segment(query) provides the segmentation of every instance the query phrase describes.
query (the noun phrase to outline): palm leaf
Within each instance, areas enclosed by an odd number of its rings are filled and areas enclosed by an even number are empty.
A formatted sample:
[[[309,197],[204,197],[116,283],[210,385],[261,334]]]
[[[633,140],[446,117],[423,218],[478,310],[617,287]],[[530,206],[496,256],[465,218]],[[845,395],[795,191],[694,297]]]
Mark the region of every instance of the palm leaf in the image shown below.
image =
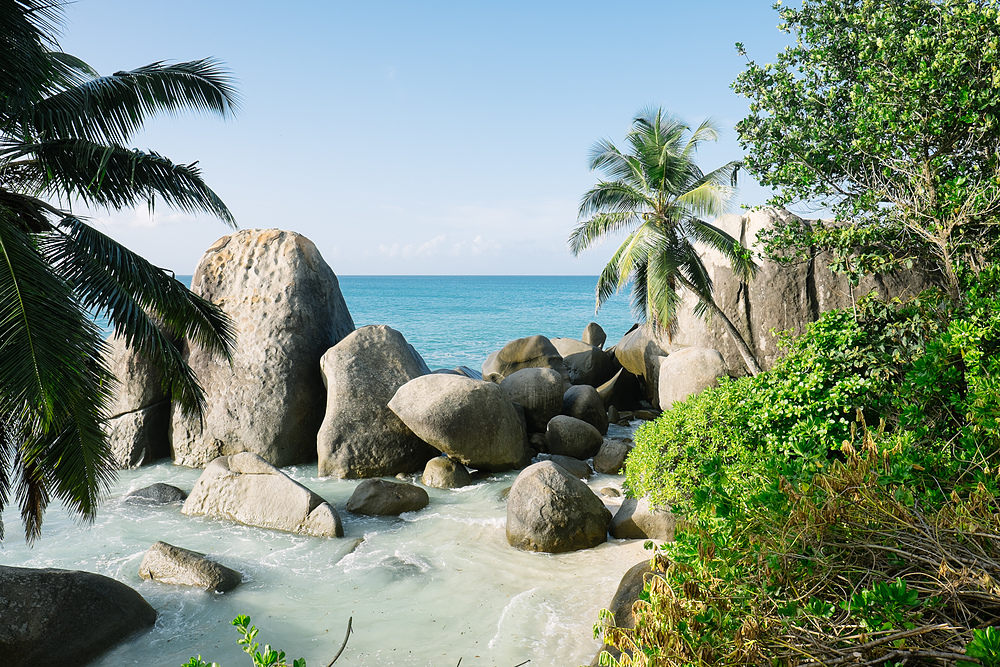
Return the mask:
[[[756,276],[759,267],[753,260],[752,253],[741,245],[739,241],[720,228],[696,218],[690,218],[688,222],[690,235],[693,240],[712,248],[724,255],[727,259],[737,277],[744,282],[748,282]]]
[[[615,213],[598,214],[587,220],[580,222],[570,235],[568,242],[571,253],[575,256],[587,249],[594,243],[607,236],[625,231],[641,223],[641,219],[631,212],[613,212]]]
[[[582,218],[598,214],[617,212],[627,212],[635,215],[654,210],[655,204],[643,191],[623,181],[606,182],[602,181],[585,193],[581,200],[577,217]]]

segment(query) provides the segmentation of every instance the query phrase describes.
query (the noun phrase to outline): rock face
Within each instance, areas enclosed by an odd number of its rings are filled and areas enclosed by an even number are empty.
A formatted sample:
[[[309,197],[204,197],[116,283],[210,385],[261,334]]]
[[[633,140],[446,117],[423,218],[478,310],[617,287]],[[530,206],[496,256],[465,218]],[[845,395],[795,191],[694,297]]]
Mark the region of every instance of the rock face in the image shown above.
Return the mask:
[[[383,325],[363,327],[351,333],[323,354],[320,365],[327,391],[326,412],[317,438],[318,468],[320,476],[335,476],[343,478],[378,477],[419,471],[438,452],[413,433],[387,406],[396,391],[407,382],[428,373],[427,365],[398,331]]]
[[[554,455],[562,455],[584,460],[594,456],[599,450],[603,441],[601,433],[590,424],[579,419],[564,415],[559,415],[550,420],[546,432],[546,444],[548,452]]]
[[[455,375],[432,374],[416,378],[400,387],[389,403],[389,407],[417,436],[455,460],[473,468],[490,471],[509,470],[523,464],[527,458],[526,434],[512,402],[499,385]]]
[[[606,409],[600,395],[596,389],[587,385],[578,385],[569,388],[563,396],[562,409],[562,414],[577,418],[592,425],[603,435],[607,433],[609,424]]]
[[[439,456],[428,461],[426,465],[420,482],[429,487],[448,489],[453,488],[458,488],[472,484],[472,478],[465,466],[445,456]]]
[[[53,569],[35,569],[0,566],[0,643],[0,652],[5,665],[55,665],[71,667],[88,663],[110,648],[132,635],[153,626],[157,613],[136,591],[117,581],[94,573]]]
[[[589,548],[605,542],[610,514],[601,501],[585,483],[551,461],[543,461],[530,466],[520,473],[510,491],[507,508],[507,539],[511,545],[521,550],[559,553]]]
[[[550,368],[566,376],[562,358],[549,339],[540,335],[536,335],[514,340],[506,345],[499,351],[491,354],[483,364],[483,379],[498,383],[511,374],[524,368]]]
[[[165,504],[182,501],[187,498],[187,493],[177,487],[163,483],[154,483],[153,485],[138,489],[127,494],[126,498],[130,500],[152,504]]]
[[[618,438],[611,438],[603,441],[599,451],[594,457],[593,463],[595,472],[605,474],[618,474],[622,469],[628,454],[632,448],[631,443]]]
[[[581,341],[568,338],[552,338],[551,342],[563,359],[563,364],[571,383],[575,385],[590,385],[595,387],[599,386],[611,378],[616,370],[612,359],[600,348]]]
[[[325,392],[319,368],[320,357],[355,328],[341,293],[338,280],[313,243],[297,233],[275,230],[244,230],[218,240],[201,259],[192,278],[192,291],[220,306],[231,317],[239,336],[231,364],[194,344],[188,346],[188,362],[205,389],[207,404],[203,421],[185,417],[174,407],[172,419],[172,445],[175,464],[199,467],[220,456],[250,451],[279,467],[316,458],[316,436],[323,418]]]
[[[134,468],[170,455],[169,429],[170,425],[170,399],[160,385],[161,375],[145,357],[126,347],[123,339],[115,337],[110,340],[110,368],[120,383],[116,390],[113,403],[109,407],[109,417],[103,426],[114,458],[120,468]]]
[[[245,452],[213,460],[198,479],[181,511],[188,515],[210,515],[254,526],[321,537],[343,537],[343,530],[340,518],[335,509],[319,496],[287,476],[256,454]]]
[[[745,286],[735,277],[726,260],[717,252],[704,248],[703,260],[713,281],[715,301],[741,332],[762,367],[768,369],[783,352],[772,330],[802,332],[807,324],[817,319],[820,313],[836,308],[851,307],[852,290],[846,278],[829,271],[829,258],[822,252],[805,261],[789,265],[775,263],[769,260],[759,261],[760,269],[755,279]],[[735,345],[717,317],[709,322],[693,315],[694,299],[687,295],[678,314],[678,332],[673,342],[685,346],[713,348],[720,351],[730,372],[743,373],[745,366]],[[791,212],[771,208],[753,211],[745,215],[724,215],[714,223],[749,248],[759,252],[758,234],[778,221],[797,218]],[[915,270],[894,274],[869,276],[852,292],[856,297],[876,290],[882,299],[911,296],[933,285],[933,277],[925,271]]]
[[[616,539],[651,539],[665,541],[673,541],[676,523],[674,515],[668,511],[651,508],[647,499],[628,498],[623,501],[610,526],[609,531]]]
[[[143,579],[169,584],[191,586],[214,592],[229,592],[242,582],[242,575],[238,572],[209,559],[203,554],[158,541],[152,545],[145,555],[140,565],[139,576]]]
[[[581,340],[585,343],[602,349],[607,339],[607,334],[600,325],[594,322],[590,322],[586,326],[582,334]]]
[[[532,433],[544,432],[549,420],[560,413],[562,406],[564,387],[563,377],[555,370],[548,368],[526,368],[517,371],[506,377],[500,382],[500,386],[513,401],[521,405],[524,410],[528,431]]]
[[[347,510],[353,513],[372,516],[396,516],[404,512],[415,511],[427,506],[429,499],[427,492],[422,488],[409,484],[378,479],[366,479],[358,485],[347,503]]]
[[[688,397],[718,384],[718,379],[727,375],[725,362],[722,356],[717,350],[706,348],[683,348],[660,360],[659,384],[658,391],[660,408],[667,410],[673,403],[683,401]]]
[[[668,355],[673,348],[671,344],[665,341],[661,342],[647,325],[637,325],[623,336],[614,347],[615,360],[629,373],[639,378],[643,386],[643,394],[647,399],[657,400],[657,393],[660,358]]]

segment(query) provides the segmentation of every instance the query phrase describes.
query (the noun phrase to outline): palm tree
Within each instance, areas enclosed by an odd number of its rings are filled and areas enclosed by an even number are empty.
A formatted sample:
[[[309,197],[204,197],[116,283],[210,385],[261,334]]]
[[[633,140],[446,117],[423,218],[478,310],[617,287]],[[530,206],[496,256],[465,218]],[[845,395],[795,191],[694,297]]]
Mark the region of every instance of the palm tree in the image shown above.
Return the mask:
[[[579,221],[568,240],[574,257],[608,235],[629,232],[600,275],[596,288],[597,308],[631,281],[632,303],[637,316],[672,337],[682,290],[688,290],[698,298],[696,314],[718,316],[732,336],[751,375],[761,372],[757,361],[735,326],[714,302],[712,281],[694,244],[699,242],[724,254],[738,277],[747,282],[757,270],[749,252],[727,233],[702,219],[725,213],[733,196],[738,162],[731,162],[706,174],[693,161],[700,142],[718,139],[718,128],[708,119],[692,132],[688,125],[658,109],[645,110],[635,117],[626,139],[630,151],[624,154],[608,140],[598,141],[591,150],[589,167],[603,171],[611,180],[601,181],[583,196],[579,210]]]
[[[101,424],[115,383],[105,359],[108,348],[90,313],[104,314],[130,347],[152,360],[164,374],[163,387],[184,410],[200,414],[204,401],[203,391],[172,340],[183,335],[228,357],[235,336],[221,309],[189,292],[179,280],[88,225],[65,208],[74,202],[110,210],[159,201],[183,211],[206,211],[234,227],[234,218],[194,165],[175,164],[160,154],[126,148],[127,141],[152,113],[199,109],[229,118],[238,101],[229,75],[211,59],[174,64],[159,63],[102,77],[77,58],[62,52],[54,41],[63,17],[62,0],[0,0],[0,353],[0,508],[17,501],[28,542],[39,536],[43,512],[53,496],[86,519],[93,519],[100,496],[115,472]]]

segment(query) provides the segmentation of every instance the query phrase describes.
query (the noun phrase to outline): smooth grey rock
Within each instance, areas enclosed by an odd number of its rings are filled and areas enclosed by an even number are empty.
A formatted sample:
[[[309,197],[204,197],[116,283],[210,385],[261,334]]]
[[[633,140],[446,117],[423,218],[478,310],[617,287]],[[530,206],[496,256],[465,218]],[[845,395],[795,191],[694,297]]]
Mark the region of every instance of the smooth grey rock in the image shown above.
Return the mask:
[[[40,569],[0,566],[0,654],[5,665],[47,665],[69,667],[87,664],[112,647],[133,635],[152,627],[157,613],[134,589],[113,579],[95,573],[54,569]]]
[[[562,414],[576,418],[591,424],[603,435],[607,434],[609,424],[606,409],[600,396],[594,387],[586,385],[576,385],[568,389],[563,396],[562,409]]]
[[[610,512],[585,483],[551,461],[543,461],[530,466],[519,474],[512,487],[508,498],[506,531],[508,542],[520,550],[560,553],[593,547],[606,541]]]
[[[386,406],[396,391],[410,380],[425,375],[426,364],[398,331],[382,324],[357,329],[323,354],[320,366],[327,392],[326,412],[317,437],[318,475],[345,478],[379,477],[420,471],[428,460],[438,455],[438,451],[420,439]]]
[[[489,381],[498,383],[506,377],[519,370],[532,367],[549,368],[555,370],[568,380],[561,356],[548,338],[540,335],[535,335],[514,340],[510,342],[497,352],[492,353],[483,364],[483,379]]]
[[[110,350],[108,357],[110,369],[119,382],[108,410],[108,417],[103,426],[113,458],[119,468],[135,468],[170,455],[169,429],[170,425],[170,400],[161,383],[162,376],[144,355],[126,347],[124,339],[114,336],[109,340]]]
[[[135,490],[127,494],[125,498],[131,501],[137,501],[152,504],[166,504],[185,500],[188,494],[177,487],[163,483],[153,483],[155,484]]]
[[[139,576],[143,579],[169,584],[197,587],[208,591],[225,592],[232,590],[242,582],[242,574],[208,558],[203,554],[158,541],[151,546],[144,556],[139,569]]]
[[[607,339],[607,334],[599,324],[594,322],[591,322],[586,325],[582,334],[582,342],[586,343],[595,347],[602,348]]]
[[[634,418],[645,421],[652,421],[656,419],[661,413],[659,411],[640,409],[642,410],[636,410],[633,414]]]
[[[598,452],[593,459],[594,470],[599,473],[612,475],[617,474],[621,471],[625,463],[627,456],[632,448],[632,443],[623,439],[617,438],[610,438],[604,440]]]
[[[563,359],[563,364],[571,383],[575,385],[590,385],[594,387],[599,386],[611,378],[617,369],[608,354],[598,347],[571,338],[552,338],[551,342]]]
[[[527,447],[524,429],[512,402],[498,384],[458,376],[432,374],[416,378],[402,385],[387,405],[417,436],[455,460],[473,468],[494,472],[515,468],[527,461]]]
[[[548,455],[547,459],[564,469],[575,477],[581,479],[589,479],[593,472],[589,464],[585,461],[575,458],[567,456],[555,454],[556,455]]]
[[[646,559],[629,569],[623,576],[610,603],[606,607],[613,615],[615,627],[631,629],[635,627],[636,621],[633,611],[634,605],[638,600],[650,577],[655,576],[662,577],[662,566],[654,568],[650,559]],[[608,651],[616,660],[620,659],[621,652],[604,643],[590,665],[595,667],[599,664],[599,659],[602,651]]]
[[[472,484],[472,478],[465,466],[445,456],[439,456],[428,461],[425,467],[421,480],[424,485],[436,488],[459,488]]]
[[[609,530],[612,536],[618,539],[651,539],[665,541],[673,541],[676,523],[675,515],[666,510],[651,508],[647,499],[626,498],[623,502],[611,523]]]
[[[617,423],[621,419],[619,411],[613,404],[608,409],[607,414],[609,423]]]
[[[605,497],[614,498],[621,497],[621,492],[617,489],[613,487],[605,487],[600,490],[600,494]]]
[[[483,380],[483,377],[481,372],[464,365],[449,369],[442,368],[433,370],[432,373],[444,374],[461,375],[472,379]]]
[[[718,351],[713,349],[692,347],[678,350],[667,357],[661,359],[660,364],[658,396],[661,409],[667,410],[675,403],[681,401],[710,387],[718,386],[718,379],[727,375],[724,358]]]
[[[343,537],[343,530],[340,517],[334,508],[322,498],[286,475],[256,454],[244,452],[235,455],[219,457],[210,463],[196,482],[182,509],[182,513],[189,515],[209,515],[253,526],[320,537]]]
[[[615,360],[629,373],[641,380],[643,394],[647,399],[656,400],[657,394],[659,367],[660,357],[668,356],[672,348],[671,344],[660,340],[655,334],[650,326],[643,324],[631,328],[614,347]]]
[[[392,482],[381,479],[365,479],[355,489],[347,504],[347,510],[353,513],[371,516],[396,516],[404,512],[416,511],[426,507],[429,502],[429,497],[426,491],[419,487],[408,483]]]
[[[194,467],[203,466],[216,457],[250,450],[278,467],[316,459],[317,433],[324,416],[325,392],[319,364],[320,357],[355,328],[335,276],[313,243],[295,232],[272,230],[243,230],[218,240],[202,257],[192,278],[192,291],[218,305],[231,317],[239,337],[233,352],[232,364],[194,344],[188,343],[188,362],[205,389],[207,403],[203,421],[185,416],[173,406],[172,443],[175,463]]]
[[[548,452],[555,455],[562,455],[584,460],[597,454],[603,441],[601,433],[589,423],[566,415],[559,415],[550,420],[546,432],[546,444]]]
[[[598,387],[597,390],[605,407],[615,407],[620,410],[636,409],[645,394],[645,388],[642,381],[624,368],[620,368],[612,378]]]
[[[517,371],[504,378],[499,384],[511,399],[523,407],[529,433],[544,432],[549,419],[561,413],[564,389],[564,378],[556,371],[549,368],[526,368]]]

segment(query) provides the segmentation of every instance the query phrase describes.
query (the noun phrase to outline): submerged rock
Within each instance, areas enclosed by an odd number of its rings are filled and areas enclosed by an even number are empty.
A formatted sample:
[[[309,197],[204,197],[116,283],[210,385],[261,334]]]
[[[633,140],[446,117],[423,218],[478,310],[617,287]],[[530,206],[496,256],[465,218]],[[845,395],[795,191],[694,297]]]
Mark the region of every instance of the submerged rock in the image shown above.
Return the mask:
[[[132,491],[125,496],[126,500],[143,502],[151,504],[165,504],[182,501],[186,499],[188,494],[177,487],[163,483],[155,483],[149,486]]]
[[[118,643],[139,632],[152,627],[156,619],[156,612],[134,589],[113,579],[95,573],[54,569],[36,569],[0,566],[0,654],[5,665],[58,665],[62,667],[74,667],[87,664]]]
[[[235,455],[219,457],[209,464],[197,481],[181,511],[188,515],[208,515],[227,519],[248,525],[321,537],[343,537],[343,530],[340,517],[334,508],[322,498],[286,475],[256,454],[244,452]]]
[[[464,465],[445,456],[439,456],[427,462],[421,480],[423,484],[430,487],[446,489],[463,487],[472,484],[472,478],[468,470]]]
[[[278,467],[316,459],[316,438],[324,415],[325,391],[319,365],[322,355],[355,328],[340,290],[337,277],[310,240],[293,232],[270,230],[242,230],[217,241],[200,260],[192,279],[192,291],[220,306],[232,319],[238,335],[231,363],[195,344],[188,342],[188,362],[205,389],[206,403],[203,420],[182,415],[175,405],[173,410],[172,441],[175,463],[199,468],[219,456],[251,451]]]
[[[164,542],[158,541],[152,545],[145,555],[140,565],[139,576],[143,579],[169,584],[190,586],[216,592],[229,592],[242,582],[242,574],[207,558],[204,554],[177,547]]]
[[[323,354],[320,365],[327,390],[326,412],[317,437],[318,469],[320,475],[344,478],[377,477],[420,471],[430,458],[439,455],[436,450],[418,437],[387,405],[399,388],[414,378],[427,374],[428,369],[420,356],[398,331],[383,325],[358,328]]]
[[[513,403],[499,385],[454,375],[432,375],[420,376],[400,387],[388,405],[410,429],[423,440],[446,454],[451,458],[473,468],[489,471],[501,471],[516,468],[527,460],[526,434]]]
[[[530,466],[520,473],[510,491],[507,509],[507,540],[513,546],[521,550],[560,553],[593,547],[606,541],[608,524],[612,516],[602,502],[585,483],[551,461],[543,461]]]
[[[355,489],[347,504],[347,510],[353,513],[372,516],[395,516],[405,512],[416,511],[426,507],[429,502],[428,494],[424,489],[408,483],[392,482],[380,479],[368,479],[361,482]]]

